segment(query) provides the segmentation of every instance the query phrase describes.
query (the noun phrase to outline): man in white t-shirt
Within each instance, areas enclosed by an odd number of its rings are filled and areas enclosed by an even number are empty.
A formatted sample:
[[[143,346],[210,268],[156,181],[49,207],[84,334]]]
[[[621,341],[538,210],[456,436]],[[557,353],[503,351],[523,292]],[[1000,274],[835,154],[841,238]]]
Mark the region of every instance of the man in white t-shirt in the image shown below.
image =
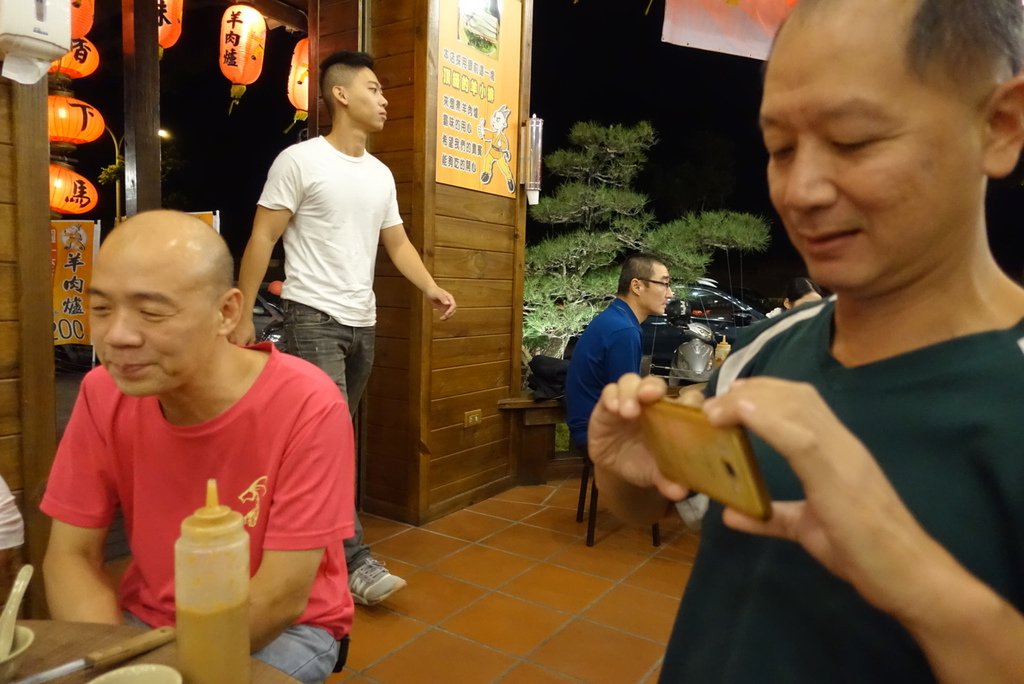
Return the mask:
[[[246,298],[245,314],[230,339],[242,345],[255,339],[251,310],[276,242],[284,237],[286,278],[282,293],[286,308],[285,336],[289,351],[317,364],[332,377],[347,398],[353,417],[373,366],[375,328],[374,268],[378,242],[382,243],[396,268],[429,299],[444,321],[456,312],[455,298],[436,284],[407,236],[399,216],[394,179],[389,169],[366,151],[367,137],[383,129],[388,104],[368,53],[343,51],[330,56],[320,65],[320,90],[332,118],[331,133],[287,147],[274,161],[258,203],[251,236],[241,262],[239,285]],[[390,574],[363,542],[362,527],[357,516],[354,536],[344,542],[353,599],[365,605],[377,604],[406,585],[403,579]]]

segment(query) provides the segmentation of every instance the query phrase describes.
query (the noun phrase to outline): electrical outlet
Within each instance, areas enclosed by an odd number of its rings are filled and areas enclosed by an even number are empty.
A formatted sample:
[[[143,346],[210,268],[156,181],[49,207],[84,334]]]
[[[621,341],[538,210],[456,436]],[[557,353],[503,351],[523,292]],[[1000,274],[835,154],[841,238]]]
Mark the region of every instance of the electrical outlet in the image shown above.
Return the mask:
[[[482,418],[482,409],[475,409],[477,410],[466,411],[464,415],[464,427],[470,427],[480,425]]]

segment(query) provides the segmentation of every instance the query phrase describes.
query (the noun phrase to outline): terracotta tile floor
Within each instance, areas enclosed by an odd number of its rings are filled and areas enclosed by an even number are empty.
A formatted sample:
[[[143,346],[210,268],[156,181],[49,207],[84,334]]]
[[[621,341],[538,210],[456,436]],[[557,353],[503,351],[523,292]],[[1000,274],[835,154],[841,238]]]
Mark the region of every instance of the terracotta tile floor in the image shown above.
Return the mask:
[[[594,684],[656,681],[664,649],[699,540],[673,514],[661,523],[662,547],[653,547],[649,529],[626,526],[604,509],[599,512],[595,547],[585,547],[585,523],[575,522],[579,478],[514,489],[419,528],[367,515],[361,517],[375,556],[409,582],[407,587],[379,607],[358,606],[346,671],[330,677],[329,682],[408,684],[417,682],[532,684],[583,682]]]

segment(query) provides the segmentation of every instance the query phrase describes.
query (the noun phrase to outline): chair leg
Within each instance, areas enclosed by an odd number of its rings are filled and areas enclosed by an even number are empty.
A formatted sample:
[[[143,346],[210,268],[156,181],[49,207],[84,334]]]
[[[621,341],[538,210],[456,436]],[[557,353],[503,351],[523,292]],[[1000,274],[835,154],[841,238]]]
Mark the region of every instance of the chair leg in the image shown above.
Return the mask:
[[[659,547],[661,543],[660,532],[660,528],[658,523],[654,523],[652,526],[652,542],[654,547]]]
[[[596,521],[598,497],[598,490],[596,484],[596,478],[592,478],[589,508],[588,524],[586,540],[586,545],[591,548],[594,544],[594,540]]]
[[[578,522],[582,522],[584,513],[584,509],[586,501],[586,493],[587,487],[591,474],[591,463],[585,454],[583,460],[583,464],[576,520]]]

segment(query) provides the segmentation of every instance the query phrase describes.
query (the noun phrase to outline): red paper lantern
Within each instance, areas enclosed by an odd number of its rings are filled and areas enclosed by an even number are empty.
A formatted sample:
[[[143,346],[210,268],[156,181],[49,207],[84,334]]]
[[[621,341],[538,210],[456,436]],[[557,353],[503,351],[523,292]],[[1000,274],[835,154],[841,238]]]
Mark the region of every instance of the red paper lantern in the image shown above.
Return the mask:
[[[293,107],[297,110],[292,123],[288,127],[285,132],[291,129],[297,122],[306,120],[308,115],[309,89],[309,38],[300,39],[294,49],[291,64],[288,83],[288,97]]]
[[[49,167],[50,187],[50,210],[62,214],[82,214],[94,210],[97,204],[98,196],[96,187],[87,179],[70,168],[62,164],[51,163]]]
[[[222,20],[220,60],[220,68],[224,76],[233,84],[231,90],[232,103],[229,108],[229,113],[245,92],[246,86],[256,81],[262,71],[267,27],[265,20],[257,9],[245,5],[233,5],[226,10]]]
[[[157,0],[158,8],[158,43],[163,50],[172,47],[181,36],[184,0]]]
[[[92,29],[94,18],[94,0],[71,0],[71,39],[83,38]]]
[[[69,143],[77,145],[94,141],[102,135],[105,129],[105,122],[100,112],[94,107],[83,101],[74,98],[61,95],[49,95],[48,100],[48,128],[50,141]]]
[[[72,79],[80,78],[91,75],[98,67],[100,59],[98,51],[94,44],[86,38],[72,39],[70,50],[62,57],[52,63],[49,73],[59,73],[67,76]]]

